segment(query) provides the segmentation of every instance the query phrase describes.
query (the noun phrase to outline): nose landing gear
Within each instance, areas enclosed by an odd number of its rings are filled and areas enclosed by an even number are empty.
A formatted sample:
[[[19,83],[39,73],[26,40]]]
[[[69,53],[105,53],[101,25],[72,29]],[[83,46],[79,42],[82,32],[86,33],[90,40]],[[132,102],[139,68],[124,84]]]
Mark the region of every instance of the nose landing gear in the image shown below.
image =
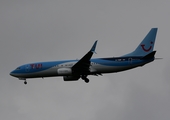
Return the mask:
[[[25,86],[27,83],[26,79],[24,82]]]
[[[19,80],[24,80],[24,84],[26,85],[27,83],[26,78],[19,78]]]

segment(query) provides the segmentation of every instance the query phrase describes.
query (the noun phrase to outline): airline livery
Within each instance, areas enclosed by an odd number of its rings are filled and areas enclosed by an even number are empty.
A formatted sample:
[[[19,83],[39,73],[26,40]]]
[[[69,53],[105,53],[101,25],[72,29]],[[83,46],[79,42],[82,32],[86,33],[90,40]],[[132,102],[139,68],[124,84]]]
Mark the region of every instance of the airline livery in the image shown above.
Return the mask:
[[[156,51],[153,51],[155,41],[157,32],[157,28],[152,28],[143,40],[134,51],[128,54],[124,55],[120,57],[100,58],[91,59],[91,58],[94,52],[95,54],[95,49],[97,44],[96,40],[89,52],[83,56],[80,60],[67,60],[61,61],[41,62],[31,63],[23,65],[18,67],[10,73],[10,75],[19,78],[19,80],[24,80],[24,84],[27,84],[27,79],[32,78],[41,78],[48,77],[63,76],[64,81],[76,81],[80,79],[80,78],[86,82],[87,83],[89,82],[88,75],[94,75],[96,76],[101,75],[107,73],[111,73],[123,71],[142,66],[155,60],[154,54],[155,56]]]

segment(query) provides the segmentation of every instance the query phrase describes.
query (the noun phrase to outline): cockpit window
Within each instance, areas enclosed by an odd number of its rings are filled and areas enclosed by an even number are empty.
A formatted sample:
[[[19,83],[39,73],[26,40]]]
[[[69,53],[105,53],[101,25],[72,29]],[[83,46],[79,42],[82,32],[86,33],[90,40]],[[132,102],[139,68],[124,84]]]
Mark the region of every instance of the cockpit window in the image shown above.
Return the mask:
[[[20,67],[19,67],[17,68],[16,69],[16,70],[20,70]]]

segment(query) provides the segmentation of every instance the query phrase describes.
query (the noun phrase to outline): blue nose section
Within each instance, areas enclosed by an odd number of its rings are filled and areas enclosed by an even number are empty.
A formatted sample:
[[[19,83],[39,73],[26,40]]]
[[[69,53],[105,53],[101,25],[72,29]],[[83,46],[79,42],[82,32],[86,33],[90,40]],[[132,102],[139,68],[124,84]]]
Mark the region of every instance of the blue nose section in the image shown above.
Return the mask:
[[[12,72],[10,72],[11,77],[12,76],[15,76],[15,74],[13,70]]]
[[[16,71],[15,70],[11,72],[10,71],[10,75],[14,77],[18,77]]]

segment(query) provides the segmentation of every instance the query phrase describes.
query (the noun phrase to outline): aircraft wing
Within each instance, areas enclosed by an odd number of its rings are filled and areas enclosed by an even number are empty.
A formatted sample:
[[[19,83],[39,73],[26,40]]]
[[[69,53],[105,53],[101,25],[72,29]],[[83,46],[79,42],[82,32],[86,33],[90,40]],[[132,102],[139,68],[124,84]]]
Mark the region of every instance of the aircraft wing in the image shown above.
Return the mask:
[[[95,51],[96,46],[97,44],[97,40],[96,40],[89,52],[85,55],[72,67],[73,73],[73,74],[80,75],[88,75],[90,71],[89,72],[90,62],[91,64],[90,60],[92,56]]]

